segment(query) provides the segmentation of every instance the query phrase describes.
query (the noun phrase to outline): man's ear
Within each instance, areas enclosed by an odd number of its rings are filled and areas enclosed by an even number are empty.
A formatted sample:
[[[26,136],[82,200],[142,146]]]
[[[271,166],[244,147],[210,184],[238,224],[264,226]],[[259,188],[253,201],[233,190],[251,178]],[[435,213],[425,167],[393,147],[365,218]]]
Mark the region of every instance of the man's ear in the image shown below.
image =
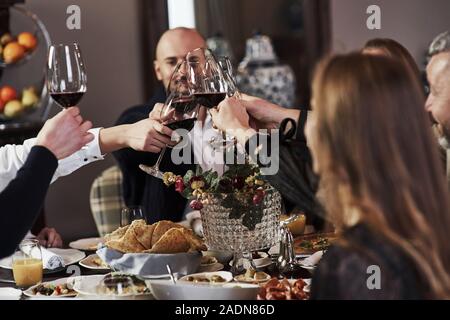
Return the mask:
[[[157,78],[157,80],[161,81],[163,80],[160,68],[160,64],[156,59],[154,62],[154,66],[155,74]]]

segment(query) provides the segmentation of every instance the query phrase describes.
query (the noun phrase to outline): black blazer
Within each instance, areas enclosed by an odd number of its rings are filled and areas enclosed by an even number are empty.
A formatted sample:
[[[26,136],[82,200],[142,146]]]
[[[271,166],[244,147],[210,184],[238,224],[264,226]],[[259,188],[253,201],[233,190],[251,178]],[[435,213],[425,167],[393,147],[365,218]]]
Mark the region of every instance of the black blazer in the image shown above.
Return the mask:
[[[57,159],[46,147],[34,146],[31,150],[26,162],[18,172],[16,176],[0,194],[0,224],[1,228],[0,237],[0,259],[13,254],[17,246],[31,228],[43,205],[49,185],[58,165]]]
[[[115,152],[113,154],[123,174],[123,193],[126,206],[137,205],[143,205],[147,222],[152,223],[165,219],[175,221],[181,221],[187,202],[173,187],[168,187],[163,184],[162,180],[149,175],[139,169],[139,164],[151,165],[155,164],[159,154],[144,152],[138,152],[130,148],[126,148]],[[165,92],[162,85],[147,104],[133,107],[125,111],[119,118],[116,125],[134,123],[147,118],[156,103],[164,103],[166,98]],[[171,161],[170,156],[170,152],[166,152],[160,165],[161,171],[169,171],[183,176],[190,169],[196,168],[194,165],[174,165]]]

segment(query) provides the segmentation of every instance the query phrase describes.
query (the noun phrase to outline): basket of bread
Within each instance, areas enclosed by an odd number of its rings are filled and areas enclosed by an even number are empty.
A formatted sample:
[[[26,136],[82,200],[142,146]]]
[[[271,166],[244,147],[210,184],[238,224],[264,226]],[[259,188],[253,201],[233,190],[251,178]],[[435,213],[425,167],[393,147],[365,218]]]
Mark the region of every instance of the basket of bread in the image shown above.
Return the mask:
[[[167,274],[167,265],[169,265],[174,273],[183,274],[189,274],[195,272],[201,264],[202,251],[207,249],[202,239],[195,235],[193,231],[171,221],[162,221],[152,224],[148,224],[143,220],[135,220],[128,226],[122,227],[104,237],[104,244],[97,252],[99,257],[114,270],[120,271],[142,276],[155,276]]]

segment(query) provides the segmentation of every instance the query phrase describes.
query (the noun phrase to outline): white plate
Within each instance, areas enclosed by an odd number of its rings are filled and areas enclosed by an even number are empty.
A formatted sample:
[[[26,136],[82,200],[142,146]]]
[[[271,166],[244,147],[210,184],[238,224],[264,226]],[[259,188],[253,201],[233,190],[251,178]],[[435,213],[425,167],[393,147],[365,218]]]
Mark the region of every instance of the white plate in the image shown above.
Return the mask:
[[[222,277],[225,281],[226,282],[230,282],[233,280],[233,276],[231,272],[225,271],[219,271],[217,272],[204,272],[187,275],[183,277],[182,277],[176,282],[189,283],[193,283],[187,280],[185,280],[189,277],[203,277],[209,279],[213,276],[218,276]],[[201,283],[199,284],[206,285],[220,285],[224,283]]]
[[[80,265],[88,269],[97,270],[110,270],[110,268],[109,267],[99,266],[92,261],[97,258],[101,260],[98,256],[97,254],[93,254],[91,255],[90,255],[79,262]]]
[[[102,296],[97,293],[97,286],[106,275],[93,275],[91,276],[81,276],[76,279],[74,286],[74,290],[76,290],[81,298],[93,300],[111,299],[111,296]],[[152,294],[146,293],[147,294],[142,294],[122,296],[114,296],[114,300],[152,300],[153,298]]]
[[[22,292],[27,296],[32,298],[47,299],[64,298],[73,297],[77,296],[77,292],[70,293],[70,294],[54,296],[36,295],[33,293],[33,289],[37,287],[39,285],[36,285],[31,287],[24,291]],[[65,277],[67,278],[62,278],[52,281],[41,283],[45,285],[47,285],[45,284],[52,285],[71,284],[73,286],[74,281],[78,277]]]
[[[222,285],[200,285],[187,282],[181,282],[179,281],[174,285],[171,280],[151,280],[146,282],[151,289],[154,296],[157,300],[220,300],[224,301],[231,300],[255,300],[260,289],[259,285],[253,284],[229,283]]]
[[[89,238],[81,239],[74,241],[69,244],[69,248],[70,247],[74,249],[86,251],[95,251],[97,250],[97,246],[98,244],[103,242],[103,238],[97,238]]]
[[[222,270],[224,267],[224,265],[220,263],[214,263],[216,264],[208,265],[200,265],[198,272],[213,272]]]
[[[0,288],[0,300],[20,300],[22,293],[22,291],[18,289],[6,287],[2,288]]]
[[[55,254],[61,256],[66,266],[77,263],[81,260],[86,256],[84,252],[78,250],[72,249],[47,248],[49,249],[46,250],[50,251]],[[12,257],[8,257],[1,260],[0,261],[0,267],[6,269],[12,269]],[[52,272],[54,270],[47,270],[48,272]]]

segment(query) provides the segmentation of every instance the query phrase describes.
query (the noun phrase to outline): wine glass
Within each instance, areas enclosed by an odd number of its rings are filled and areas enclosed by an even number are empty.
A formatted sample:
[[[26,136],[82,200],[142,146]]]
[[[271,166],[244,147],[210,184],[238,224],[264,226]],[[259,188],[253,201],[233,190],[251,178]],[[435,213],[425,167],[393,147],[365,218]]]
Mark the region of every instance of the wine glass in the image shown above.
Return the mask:
[[[208,109],[217,108],[218,104],[227,97],[236,96],[239,98],[237,88],[233,79],[232,74],[231,63],[229,59],[225,57],[218,59],[214,56],[210,50],[205,48],[198,48],[188,53],[186,57],[189,69],[188,72],[189,85],[192,93],[200,105],[204,106]],[[213,138],[208,142],[215,148],[222,148],[235,143],[235,138],[227,136],[225,132],[222,132],[222,139]]]
[[[46,81],[48,92],[53,99],[60,107],[64,109],[78,104],[84,94],[87,90],[87,78],[86,69],[83,61],[80,46],[76,43],[71,44],[59,44],[51,46],[48,53],[48,59]]]
[[[41,248],[38,240],[34,239],[27,239],[20,242],[18,250],[14,254],[12,258],[12,266],[14,279],[18,287],[24,288],[38,284],[42,281],[43,273],[43,265]]]
[[[126,207],[122,208],[121,212],[120,223],[120,227],[123,227],[131,224],[133,221],[138,220],[145,219],[142,206],[128,206],[130,207]]]
[[[190,92],[186,76],[187,66],[186,61],[182,61],[176,68],[169,83],[168,90],[169,94],[163,107],[160,114],[161,123],[174,131],[184,130],[184,133],[191,131],[193,128],[199,112],[199,105],[197,101]],[[140,169],[153,176],[162,179],[164,173],[159,168],[161,162],[167,148],[166,145],[161,151],[156,163],[151,167],[141,164]],[[180,132],[179,137],[184,135]]]

